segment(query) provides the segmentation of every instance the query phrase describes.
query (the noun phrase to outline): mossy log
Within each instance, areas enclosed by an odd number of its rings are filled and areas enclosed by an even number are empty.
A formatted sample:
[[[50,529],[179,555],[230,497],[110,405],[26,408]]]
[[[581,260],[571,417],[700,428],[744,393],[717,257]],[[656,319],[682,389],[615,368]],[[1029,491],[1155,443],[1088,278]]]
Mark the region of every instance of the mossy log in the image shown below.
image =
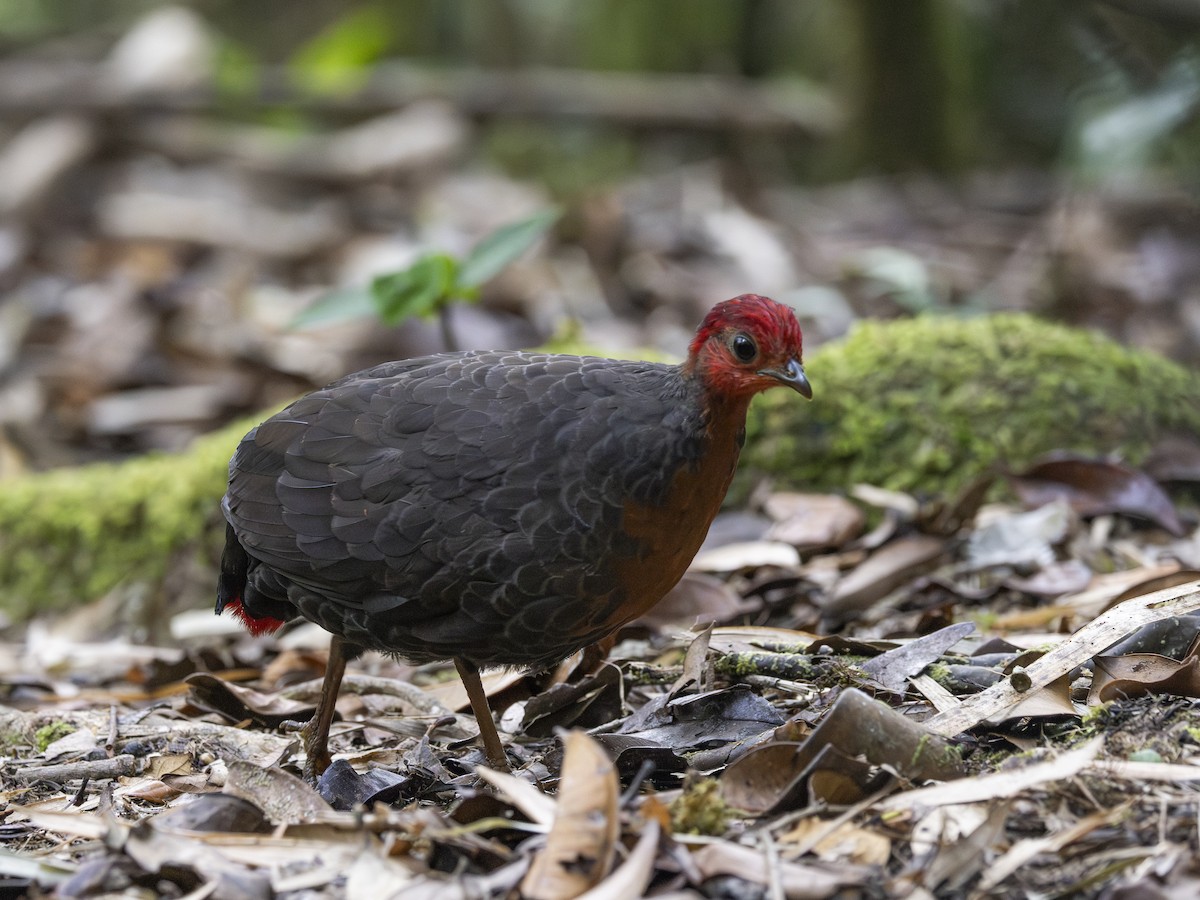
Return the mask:
[[[812,352],[806,366],[816,396],[810,405],[780,391],[767,393],[753,407],[743,471],[772,474],[783,485],[838,491],[858,482],[929,492],[949,492],[997,461],[1016,466],[1047,450],[1119,453],[1136,464],[1159,437],[1172,434],[1200,437],[1200,376],[1160,357],[1124,348],[1100,336],[1014,315],[964,320],[939,318],[863,323],[846,339]],[[27,476],[5,483],[0,491],[0,610],[17,618],[90,600],[124,584],[152,584],[160,593],[171,567],[198,559],[208,571],[214,570],[223,536],[218,507],[230,454],[252,421],[241,421],[196,441],[186,453],[153,455],[118,464],[100,464]]]
[[[743,467],[776,475],[786,484],[839,491],[861,482],[902,490],[949,494],[995,463],[1017,468],[1048,451],[1067,450],[1100,455],[1116,454],[1136,465],[1163,436],[1200,437],[1200,375],[1158,355],[1126,348],[1098,334],[1051,324],[1026,315],[1009,314],[966,319],[935,317],[860,323],[845,340],[819,348],[805,364],[815,394],[812,404],[797,404],[782,392],[767,392],[752,407]]]

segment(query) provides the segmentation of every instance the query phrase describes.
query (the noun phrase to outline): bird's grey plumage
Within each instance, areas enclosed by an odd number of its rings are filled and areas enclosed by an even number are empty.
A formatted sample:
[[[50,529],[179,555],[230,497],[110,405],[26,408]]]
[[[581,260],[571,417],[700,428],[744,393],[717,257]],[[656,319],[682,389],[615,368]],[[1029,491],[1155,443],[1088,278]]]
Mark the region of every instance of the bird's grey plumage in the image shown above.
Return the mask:
[[[630,504],[652,507],[664,503],[676,472],[696,464],[706,451],[706,422],[700,389],[676,367],[650,363],[511,352],[468,352],[390,363],[352,375],[303,398],[250,432],[234,453],[223,509],[245,559],[246,585],[241,599],[248,614],[286,618],[296,613],[355,643],[421,661],[459,657],[479,665],[546,665],[604,636],[627,596],[619,565],[648,551],[623,528]]]

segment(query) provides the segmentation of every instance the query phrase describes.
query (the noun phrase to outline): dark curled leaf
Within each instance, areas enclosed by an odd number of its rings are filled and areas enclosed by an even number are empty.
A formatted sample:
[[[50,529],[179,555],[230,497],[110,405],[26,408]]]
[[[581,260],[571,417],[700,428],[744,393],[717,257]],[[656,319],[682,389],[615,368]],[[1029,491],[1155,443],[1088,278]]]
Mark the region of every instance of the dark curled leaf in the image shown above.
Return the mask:
[[[530,736],[547,737],[553,734],[557,728],[589,728],[617,719],[622,711],[621,671],[613,664],[605,664],[598,672],[574,683],[557,684],[526,703],[522,726],[523,732]]]
[[[349,810],[358,805],[371,806],[374,802],[389,803],[395,801],[399,796],[408,779],[398,774],[379,768],[374,768],[361,775],[354,770],[350,763],[343,759],[335,759],[321,776],[317,786],[318,792],[336,810]]]
[[[230,683],[208,673],[197,672],[184,679],[188,687],[190,701],[199,708],[218,713],[235,722],[251,719],[269,728],[275,728],[288,721],[307,721],[312,715],[314,708],[313,703],[302,703]]]
[[[728,766],[720,781],[722,796],[730,804],[755,814],[776,813],[808,801],[808,788],[824,794],[830,802],[853,802],[852,794],[867,790],[870,766],[864,767],[862,761],[875,766],[886,765],[912,781],[945,780],[961,776],[961,760],[947,741],[859,691],[851,689],[843,692],[821,723],[803,743],[779,742],[766,744],[752,749]],[[827,772],[820,788],[806,783],[818,769]]]
[[[1031,507],[1041,506],[1056,499],[1065,499],[1079,515],[1086,517],[1115,513],[1151,521],[1176,536],[1182,536],[1184,530],[1173,504],[1157,483],[1143,472],[1116,462],[1062,454],[1056,454],[1034,464],[1024,472],[1009,476],[1014,488],[1023,501]]]
[[[700,749],[743,740],[783,724],[784,718],[767,700],[754,693],[745,685],[735,685],[730,688],[664,702],[647,713],[645,707],[623,725],[617,733],[632,735],[680,751]]]
[[[1102,703],[1119,698],[1130,698],[1151,694],[1166,694],[1195,698],[1200,696],[1200,657],[1192,656],[1183,661],[1176,660],[1150,653],[1137,653],[1117,657],[1099,656],[1093,659],[1095,671],[1089,697],[1089,704]]]

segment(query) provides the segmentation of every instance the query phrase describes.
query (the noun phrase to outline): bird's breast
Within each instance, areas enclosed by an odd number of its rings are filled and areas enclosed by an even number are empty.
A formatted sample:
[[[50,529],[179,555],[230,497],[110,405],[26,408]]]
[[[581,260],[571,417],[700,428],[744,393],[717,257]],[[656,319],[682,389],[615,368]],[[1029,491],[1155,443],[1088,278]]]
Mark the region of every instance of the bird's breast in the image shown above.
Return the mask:
[[[705,538],[712,521],[720,508],[736,469],[744,428],[744,420],[725,423],[719,420],[710,425],[704,443],[704,451],[694,463],[681,465],[671,480],[663,504],[625,503],[622,525],[624,532],[636,541],[642,551],[635,557],[620,560],[615,564],[616,577],[628,599],[620,610],[622,622],[630,621],[647,611],[675,586],[686,570]]]

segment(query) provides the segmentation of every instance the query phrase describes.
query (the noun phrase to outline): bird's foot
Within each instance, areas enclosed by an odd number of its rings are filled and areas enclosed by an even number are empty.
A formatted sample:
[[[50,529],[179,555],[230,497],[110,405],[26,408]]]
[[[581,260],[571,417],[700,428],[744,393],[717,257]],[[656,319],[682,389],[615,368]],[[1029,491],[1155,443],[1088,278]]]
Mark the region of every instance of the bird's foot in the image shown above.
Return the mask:
[[[299,735],[305,756],[301,771],[303,779],[313,788],[317,788],[320,777],[329,766],[333,758],[322,740],[318,746],[314,746],[320,737],[316,732],[317,716],[307,721],[286,720],[279,725],[280,731]]]

